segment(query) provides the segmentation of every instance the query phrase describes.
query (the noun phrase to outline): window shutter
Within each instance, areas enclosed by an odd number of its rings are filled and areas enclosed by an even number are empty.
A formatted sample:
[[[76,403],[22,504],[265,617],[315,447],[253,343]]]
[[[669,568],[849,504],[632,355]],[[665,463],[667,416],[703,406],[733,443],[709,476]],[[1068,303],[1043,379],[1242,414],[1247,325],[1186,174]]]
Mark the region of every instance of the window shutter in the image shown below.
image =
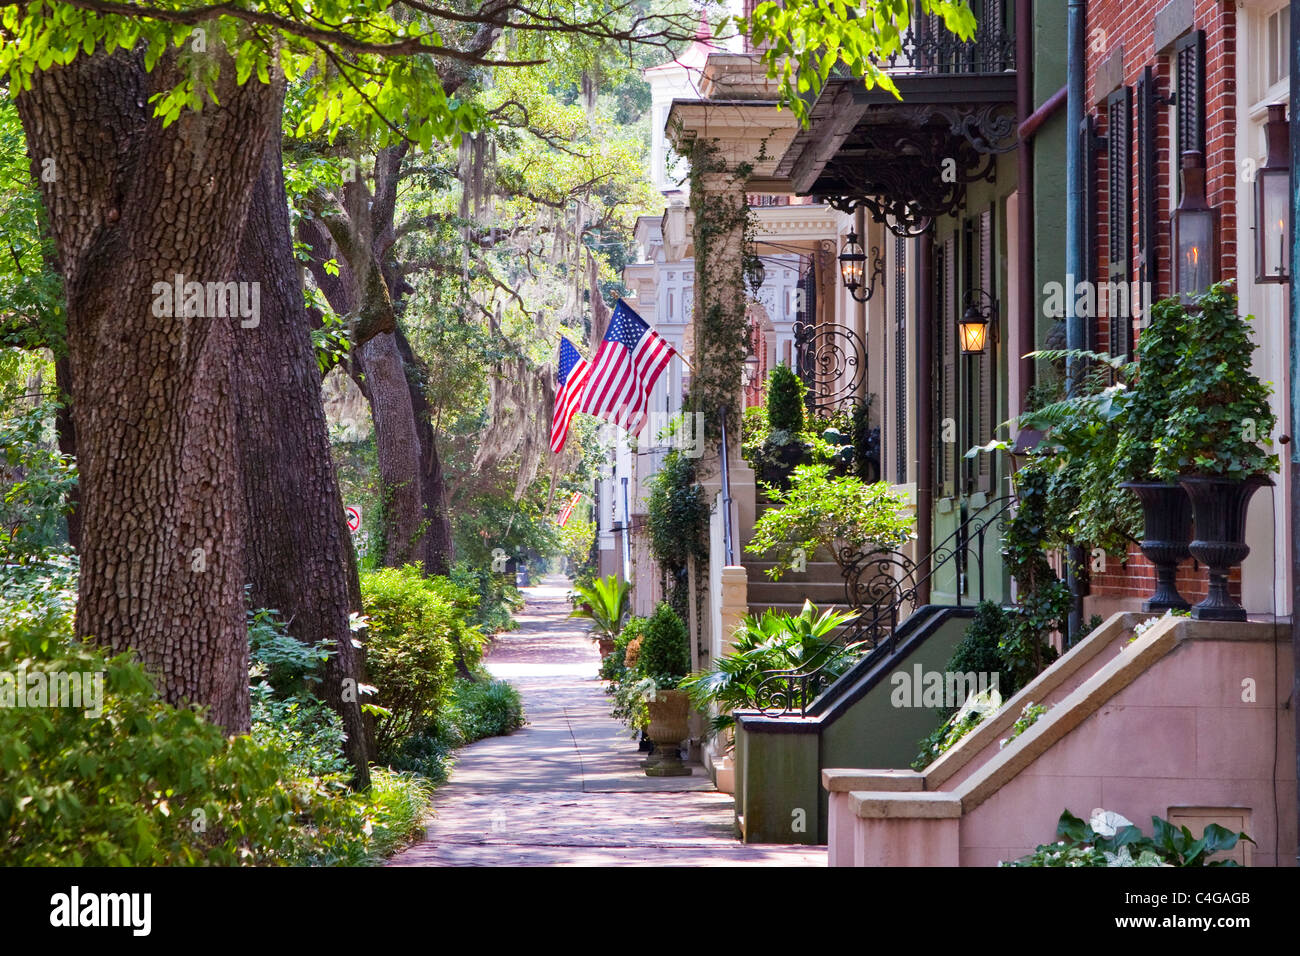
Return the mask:
[[[1108,206],[1107,221],[1108,258],[1107,283],[1123,283],[1126,288],[1131,278],[1132,232],[1131,121],[1132,87],[1122,87],[1107,99]],[[1108,351],[1111,356],[1125,356],[1131,351],[1132,324],[1125,316],[1110,315],[1108,310],[1109,344]],[[1103,300],[1111,297],[1103,296],[1099,290],[1095,304],[1095,312],[1099,315],[1106,304]]]
[[[1177,86],[1175,97],[1177,121],[1177,154],[1173,159],[1174,169],[1181,168],[1181,154],[1187,151],[1205,152],[1204,120],[1206,35],[1204,30],[1195,30],[1183,37],[1175,46],[1175,67]]]
[[[940,494],[946,498],[955,495],[958,477],[957,464],[957,436],[958,377],[956,331],[957,313],[957,266],[956,237],[949,237],[942,246],[942,262],[938,271],[941,278],[940,307],[939,311],[942,370],[939,446],[941,485]]]
[[[1138,240],[1137,277],[1141,289],[1148,283],[1153,292],[1157,286],[1159,275],[1157,226],[1158,206],[1157,191],[1158,155],[1156,122],[1158,98],[1154,68],[1149,66],[1144,69],[1136,87],[1138,170]],[[1138,303],[1129,303],[1131,310]]]
[[[1078,133],[1080,140],[1080,153],[1083,158],[1081,169],[1082,182],[1081,187],[1083,211],[1083,239],[1081,243],[1081,275],[1074,277],[1074,281],[1094,281],[1097,275],[1097,247],[1098,225],[1099,173],[1097,158],[1100,148],[1100,142],[1097,132],[1097,120],[1093,114],[1087,114],[1081,124]],[[1074,288],[1064,290],[1071,300],[1074,296]],[[1090,349],[1096,343],[1088,342]]]
[[[989,317],[991,327],[985,351],[976,357],[977,375],[977,409],[974,445],[982,445],[991,440],[994,423],[993,392],[996,335],[993,330],[999,321],[996,312]],[[979,287],[996,301],[994,267],[993,208],[980,214],[978,244],[978,264]],[[976,483],[979,490],[987,492],[992,490],[992,454],[980,454],[974,459],[977,468]]]
[[[900,484],[906,483],[908,474],[907,449],[907,393],[906,256],[906,239],[894,235],[894,306],[895,372],[894,382],[895,394],[895,444],[896,482]]]

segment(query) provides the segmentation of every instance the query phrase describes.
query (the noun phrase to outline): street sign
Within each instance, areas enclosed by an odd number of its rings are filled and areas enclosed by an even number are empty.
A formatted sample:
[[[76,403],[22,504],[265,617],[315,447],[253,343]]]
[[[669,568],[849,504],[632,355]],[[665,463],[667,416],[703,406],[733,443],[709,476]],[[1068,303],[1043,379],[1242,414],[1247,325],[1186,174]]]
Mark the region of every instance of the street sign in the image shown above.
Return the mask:
[[[361,511],[360,506],[346,506],[347,523],[350,532],[355,533],[361,529]]]

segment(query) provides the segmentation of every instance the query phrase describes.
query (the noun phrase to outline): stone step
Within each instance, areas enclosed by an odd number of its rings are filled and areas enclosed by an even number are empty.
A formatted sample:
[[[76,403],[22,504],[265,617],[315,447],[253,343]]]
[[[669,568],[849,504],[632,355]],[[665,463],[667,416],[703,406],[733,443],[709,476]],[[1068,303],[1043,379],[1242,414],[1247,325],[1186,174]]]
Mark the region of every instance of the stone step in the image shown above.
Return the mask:
[[[747,596],[750,603],[773,601],[785,603],[797,602],[801,604],[804,599],[810,600],[816,605],[843,603],[846,597],[844,581],[827,582],[823,581],[792,581],[784,579],[774,582],[766,578],[751,579],[748,584]]]
[[[838,583],[843,586],[843,577],[839,566],[832,561],[808,561],[804,572],[786,571],[777,583]],[[753,560],[746,558],[743,562],[751,585],[757,581],[772,582],[766,571],[775,566],[776,561],[766,560]]]

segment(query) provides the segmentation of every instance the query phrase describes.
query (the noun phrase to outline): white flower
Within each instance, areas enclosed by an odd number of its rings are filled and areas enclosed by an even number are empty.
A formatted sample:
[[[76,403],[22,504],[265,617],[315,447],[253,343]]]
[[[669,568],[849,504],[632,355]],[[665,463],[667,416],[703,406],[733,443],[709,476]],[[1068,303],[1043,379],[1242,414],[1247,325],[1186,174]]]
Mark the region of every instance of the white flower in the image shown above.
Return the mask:
[[[1092,812],[1089,823],[1094,832],[1103,837],[1113,837],[1119,829],[1133,825],[1131,821],[1116,813],[1099,808],[1095,808]]]

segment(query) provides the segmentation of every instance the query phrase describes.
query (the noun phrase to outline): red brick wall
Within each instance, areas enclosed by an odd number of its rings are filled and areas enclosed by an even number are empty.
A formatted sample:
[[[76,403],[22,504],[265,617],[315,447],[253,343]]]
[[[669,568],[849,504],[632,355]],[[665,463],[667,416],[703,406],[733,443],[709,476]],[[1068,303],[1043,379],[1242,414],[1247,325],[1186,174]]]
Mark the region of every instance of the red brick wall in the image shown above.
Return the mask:
[[[1236,275],[1236,228],[1235,205],[1236,12],[1233,0],[1196,0],[1193,26],[1206,32],[1205,131],[1208,200],[1221,211],[1221,277]],[[1124,84],[1135,87],[1146,65],[1155,68],[1159,93],[1167,96],[1173,91],[1173,55],[1157,56],[1154,47],[1154,16],[1164,0],[1093,0],[1087,7],[1087,110],[1097,117],[1099,135],[1107,135],[1105,104],[1095,106],[1098,68],[1119,44],[1123,45]],[[1154,300],[1169,294],[1172,288],[1170,232],[1172,177],[1177,175],[1178,159],[1175,155],[1169,111],[1162,107],[1157,112],[1157,222],[1158,264],[1152,293]],[[1092,575],[1091,594],[1101,597],[1146,598],[1154,588],[1154,569],[1133,545],[1124,562],[1109,557],[1105,572]],[[1098,158],[1096,255],[1099,274],[1088,278],[1104,283],[1108,257],[1107,212],[1107,163],[1104,151]],[[1178,587],[1185,598],[1194,602],[1205,595],[1208,580],[1204,569],[1189,559],[1179,570]],[[1133,109],[1130,163],[1132,181],[1131,254],[1136,281],[1137,241],[1138,167],[1136,113]],[[1109,350],[1110,317],[1098,317],[1096,350]]]

